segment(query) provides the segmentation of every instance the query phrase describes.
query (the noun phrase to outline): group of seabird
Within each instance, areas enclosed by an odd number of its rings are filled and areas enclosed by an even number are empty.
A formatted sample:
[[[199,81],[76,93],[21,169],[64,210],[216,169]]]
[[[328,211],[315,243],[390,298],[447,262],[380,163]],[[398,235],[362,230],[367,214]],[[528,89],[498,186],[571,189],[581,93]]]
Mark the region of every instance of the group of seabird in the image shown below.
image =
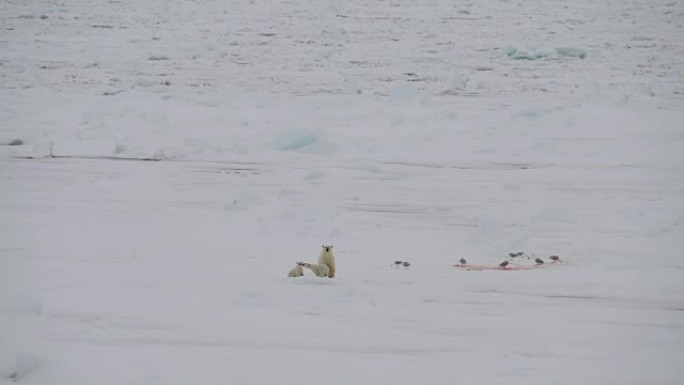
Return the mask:
[[[512,259],[524,256],[526,254],[523,252],[512,252],[507,255]],[[556,254],[549,257],[549,258],[553,262],[551,263],[560,262],[560,258]],[[498,265],[505,269],[510,263],[508,258]],[[540,265],[546,263],[540,258],[535,258],[534,260],[537,265]],[[464,258],[460,258],[459,263],[463,266],[467,264],[467,260]],[[529,260],[530,258],[528,255],[527,257]]]
[[[548,258],[553,261],[551,263],[560,262],[560,260],[559,256],[555,255],[553,255]],[[536,264],[540,265],[545,263],[545,261],[543,259],[539,258],[535,258],[534,260]]]
[[[394,267],[398,268],[402,266],[407,270],[411,264],[409,262],[396,260],[393,264]],[[526,255],[524,252],[509,252],[509,258],[512,259]],[[549,258],[553,263],[561,261],[558,255],[551,255]],[[505,269],[510,263],[508,258],[498,265]],[[540,258],[535,258],[534,260],[537,265],[540,265],[546,263]],[[467,260],[464,258],[460,258],[459,263],[463,266],[467,265]],[[527,256],[527,259],[530,259],[530,256]]]
[[[526,254],[523,253],[525,252],[519,252],[515,253],[509,253],[509,257],[513,258],[520,257]],[[560,262],[560,257],[556,255],[552,255],[548,258],[553,261],[551,263]],[[541,265],[545,263],[546,262],[542,259],[537,257],[534,257],[534,261],[537,265]],[[506,260],[498,265],[505,268],[509,263],[509,262],[510,261]],[[527,259],[531,259],[531,257],[527,255]]]

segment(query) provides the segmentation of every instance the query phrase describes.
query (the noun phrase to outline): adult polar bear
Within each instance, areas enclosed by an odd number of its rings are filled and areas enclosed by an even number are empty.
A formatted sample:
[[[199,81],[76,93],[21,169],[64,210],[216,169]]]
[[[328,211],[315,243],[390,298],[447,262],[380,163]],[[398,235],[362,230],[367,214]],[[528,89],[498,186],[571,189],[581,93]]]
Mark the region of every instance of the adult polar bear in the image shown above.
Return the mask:
[[[335,277],[335,258],[333,252],[333,245],[323,245],[322,250],[319,256],[318,264],[327,266],[329,270],[329,277],[331,278]]]

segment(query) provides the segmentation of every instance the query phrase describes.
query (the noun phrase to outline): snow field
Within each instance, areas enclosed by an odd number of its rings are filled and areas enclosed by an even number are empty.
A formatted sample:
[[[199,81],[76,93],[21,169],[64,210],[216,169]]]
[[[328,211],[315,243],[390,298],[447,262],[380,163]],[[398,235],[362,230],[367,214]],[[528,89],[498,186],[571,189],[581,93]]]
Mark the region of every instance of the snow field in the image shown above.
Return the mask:
[[[684,209],[682,19],[684,6],[678,1],[499,1],[457,2],[436,0],[326,3],[291,1],[76,1],[62,2],[6,0],[0,8],[0,382],[30,384],[457,384],[678,384],[683,374],[677,361],[684,353],[682,263]],[[564,263],[532,271],[462,272],[450,266],[464,256],[472,263],[497,264],[511,251],[562,256]],[[321,244],[335,244],[338,279],[285,278],[296,260],[316,261]],[[410,261],[410,270],[390,267],[394,260]]]

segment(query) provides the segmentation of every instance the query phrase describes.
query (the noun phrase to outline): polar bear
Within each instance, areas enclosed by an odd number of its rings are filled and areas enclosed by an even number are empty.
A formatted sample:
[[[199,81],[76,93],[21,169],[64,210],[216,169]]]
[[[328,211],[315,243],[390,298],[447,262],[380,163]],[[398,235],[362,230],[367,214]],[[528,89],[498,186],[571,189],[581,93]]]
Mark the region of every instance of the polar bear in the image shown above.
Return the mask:
[[[297,265],[301,267],[301,266],[309,268],[316,276],[321,277],[328,277],[329,275],[329,267],[323,264],[312,264],[304,262],[297,262]]]
[[[290,277],[300,277],[304,275],[303,273],[303,269],[301,265],[298,264],[289,271],[287,276]]]
[[[333,246],[331,245],[323,245],[322,250],[319,256],[318,263],[327,266],[329,270],[329,277],[331,278],[335,277],[335,271],[336,273],[335,264],[335,258],[332,250]]]

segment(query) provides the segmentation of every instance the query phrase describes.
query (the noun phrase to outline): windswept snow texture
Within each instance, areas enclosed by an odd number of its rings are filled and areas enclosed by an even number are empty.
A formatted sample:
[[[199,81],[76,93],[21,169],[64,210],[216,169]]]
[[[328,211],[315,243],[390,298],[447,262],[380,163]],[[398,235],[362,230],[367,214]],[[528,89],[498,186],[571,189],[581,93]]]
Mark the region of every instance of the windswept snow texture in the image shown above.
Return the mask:
[[[0,4],[0,382],[34,385],[349,384],[436,385],[469,384],[569,385],[682,384],[684,370],[684,1],[630,0],[619,1],[417,0],[366,1],[2,0]],[[285,277],[296,261],[315,262],[322,244],[333,244],[337,259],[337,278]],[[494,266],[519,250],[547,260],[543,268],[524,271],[469,271],[452,267],[463,256],[472,264]],[[411,262],[410,268],[393,268],[395,260]],[[551,254],[559,255],[563,262],[549,266]]]

